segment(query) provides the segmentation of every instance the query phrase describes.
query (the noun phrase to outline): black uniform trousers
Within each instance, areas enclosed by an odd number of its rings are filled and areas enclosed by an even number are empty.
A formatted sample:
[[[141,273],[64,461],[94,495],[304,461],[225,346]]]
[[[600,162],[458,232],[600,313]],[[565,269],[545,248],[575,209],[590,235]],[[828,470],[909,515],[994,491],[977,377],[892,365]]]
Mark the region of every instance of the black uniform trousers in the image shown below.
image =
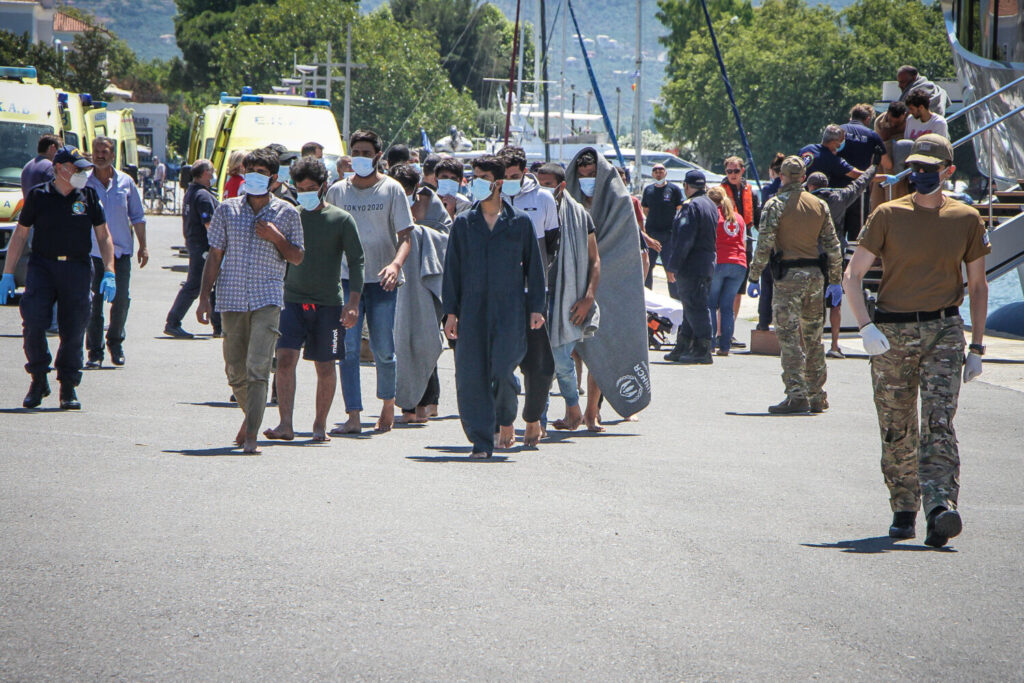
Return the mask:
[[[710,342],[712,335],[711,316],[708,301],[711,281],[711,277],[703,276],[677,276],[677,283],[679,295],[684,309],[683,321],[678,332],[684,339],[705,340]]]
[[[46,333],[51,324],[53,307],[56,302],[59,336],[60,342],[55,364],[59,383],[77,386],[81,379],[84,360],[84,339],[86,326],[90,313],[90,295],[91,265],[88,256],[80,260],[59,260],[46,258],[33,253],[29,259],[25,290],[20,303],[23,326],[23,344],[27,361],[25,368],[33,377],[44,376],[49,372],[51,360]]]
[[[110,318],[106,336],[106,344],[112,353],[122,350],[122,345],[125,338],[125,327],[130,301],[130,280],[132,265],[131,253],[115,258],[115,275],[116,295],[111,303]],[[101,360],[103,356],[104,307],[106,303],[100,293],[100,285],[105,272],[102,258],[92,257],[92,295],[91,315],[87,329],[86,342],[90,360]]]
[[[174,327],[180,326],[189,309],[200,294],[203,270],[205,266],[207,250],[188,245],[189,261],[186,279],[179,290],[166,319],[167,325]],[[220,331],[221,327],[221,318],[219,313],[212,313],[211,318],[211,323],[215,332]],[[215,307],[215,290],[211,294],[211,307]]]

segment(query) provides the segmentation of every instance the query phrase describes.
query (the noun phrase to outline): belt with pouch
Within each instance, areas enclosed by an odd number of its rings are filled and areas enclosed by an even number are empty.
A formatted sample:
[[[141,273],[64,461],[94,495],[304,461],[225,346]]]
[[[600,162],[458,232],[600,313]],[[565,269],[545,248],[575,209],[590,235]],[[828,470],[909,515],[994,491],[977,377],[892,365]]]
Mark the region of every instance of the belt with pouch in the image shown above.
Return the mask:
[[[958,307],[952,306],[940,310],[930,311],[901,312],[897,313],[884,311],[876,308],[873,322],[878,323],[898,323],[923,322],[960,316]]]

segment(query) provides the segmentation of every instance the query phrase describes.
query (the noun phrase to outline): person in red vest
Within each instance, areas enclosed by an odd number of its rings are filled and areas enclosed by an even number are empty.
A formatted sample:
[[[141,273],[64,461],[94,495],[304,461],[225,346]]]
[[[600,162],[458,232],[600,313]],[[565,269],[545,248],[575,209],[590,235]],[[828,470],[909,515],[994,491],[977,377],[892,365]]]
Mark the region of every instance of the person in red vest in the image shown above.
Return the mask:
[[[726,178],[721,184],[734,206],[737,214],[741,215],[746,226],[746,241],[747,263],[749,263],[752,255],[754,245],[751,231],[759,227],[761,210],[759,194],[753,191],[745,177],[745,164],[742,158],[735,156],[729,156],[724,162]],[[734,320],[738,317],[742,294],[745,290],[746,275],[735,297],[733,306]],[[731,346],[737,348],[745,348],[745,344],[733,339]]]

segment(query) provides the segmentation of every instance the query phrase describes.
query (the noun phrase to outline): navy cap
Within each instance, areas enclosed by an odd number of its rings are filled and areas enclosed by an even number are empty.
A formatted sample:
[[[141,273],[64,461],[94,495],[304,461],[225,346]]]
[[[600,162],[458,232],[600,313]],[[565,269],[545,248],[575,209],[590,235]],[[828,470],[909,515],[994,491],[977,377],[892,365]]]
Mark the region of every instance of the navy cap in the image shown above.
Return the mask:
[[[704,173],[696,169],[687,171],[684,181],[687,185],[696,188],[703,188],[706,184],[706,179]]]
[[[58,149],[52,163],[73,163],[77,168],[82,169],[92,168],[94,164],[83,156],[77,147],[66,145]]]

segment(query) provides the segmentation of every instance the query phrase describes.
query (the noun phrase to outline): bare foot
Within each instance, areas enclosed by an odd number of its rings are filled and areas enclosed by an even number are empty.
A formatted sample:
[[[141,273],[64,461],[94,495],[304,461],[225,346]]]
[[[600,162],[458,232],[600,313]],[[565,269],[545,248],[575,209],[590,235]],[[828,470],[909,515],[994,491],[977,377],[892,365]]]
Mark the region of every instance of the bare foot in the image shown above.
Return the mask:
[[[605,428],[601,424],[600,413],[596,415],[588,414],[584,416],[584,420],[589,431],[594,432],[604,432]]]
[[[417,406],[415,413],[417,420],[421,420],[424,422],[428,422],[431,416],[430,406],[425,406],[421,407]],[[435,405],[433,412],[433,415],[436,416],[437,414]]]
[[[513,447],[515,440],[515,434],[513,425],[499,427],[499,436],[497,446],[499,448],[507,449]]]
[[[639,416],[637,413],[626,418],[626,421],[631,422],[639,422],[640,420]]]
[[[322,443],[329,442],[331,439],[326,433],[324,428],[320,428],[314,427],[311,439],[311,443]]]
[[[579,406],[566,407],[566,414],[563,419],[557,420],[553,423],[553,427],[558,430],[565,430],[572,431],[578,428],[583,423],[583,416]]]
[[[385,401],[382,405],[380,416],[375,426],[375,431],[383,433],[391,431],[395,422],[394,415],[394,401]]]
[[[492,457],[492,454],[486,452],[480,451],[475,451],[470,454],[470,459],[488,459]]]
[[[336,427],[329,432],[329,434],[337,436],[356,434],[361,433],[361,428],[360,415],[357,411],[349,414],[349,419],[340,426]]]
[[[280,425],[277,427],[264,430],[263,435],[267,438],[273,440],[292,441],[294,438],[294,432],[292,428]]]
[[[536,448],[542,435],[542,430],[540,421],[526,423],[523,441],[524,446],[528,448]]]
[[[234,440],[235,446],[242,446],[245,441],[245,422],[244,420]]]
[[[421,417],[419,413],[419,409],[415,412],[404,412],[395,418],[395,423],[400,424],[420,424],[428,422],[428,417]]]
[[[426,416],[430,418],[435,418],[439,416],[438,409],[438,404],[430,404],[425,407]]]
[[[247,434],[245,440],[242,446],[243,448],[243,454],[252,455],[256,455],[261,454],[261,449],[258,447],[255,435],[250,438]]]

